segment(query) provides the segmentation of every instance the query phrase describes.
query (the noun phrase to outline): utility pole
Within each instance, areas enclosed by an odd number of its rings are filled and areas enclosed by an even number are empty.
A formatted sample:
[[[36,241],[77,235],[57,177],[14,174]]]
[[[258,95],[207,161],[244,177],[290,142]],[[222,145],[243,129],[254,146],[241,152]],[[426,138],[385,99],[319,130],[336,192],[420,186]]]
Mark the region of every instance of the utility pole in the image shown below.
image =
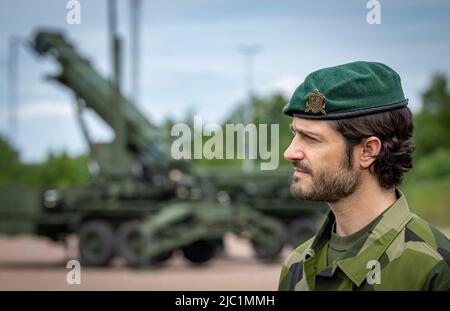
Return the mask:
[[[16,36],[10,36],[8,44],[9,47],[8,52],[8,89],[9,99],[8,97],[9,105],[9,118],[8,122],[9,128],[9,139],[11,144],[14,145],[16,143],[17,135],[17,122],[18,100],[18,59],[20,39]]]
[[[0,111],[2,112],[0,115],[0,135],[3,135],[5,139],[7,134],[7,129],[6,124],[8,119],[7,116],[7,102],[8,90],[7,92],[8,87],[7,66],[7,61],[0,63],[0,67],[2,71],[1,85],[0,94],[1,94],[0,101]],[[3,74],[4,71],[4,76]]]
[[[115,86],[120,89],[120,74],[121,76],[120,67],[120,39],[117,30],[117,0],[108,0],[108,25],[110,41],[111,63],[113,71],[112,76],[112,80]]]
[[[113,119],[115,138],[113,144],[114,153],[111,156],[111,161],[110,165],[120,171],[121,169],[121,164],[124,160],[122,156],[125,148],[126,126],[123,120],[120,100],[121,98],[121,41],[117,29],[117,0],[108,0],[108,25],[110,41],[111,60],[112,70],[112,81],[111,104],[111,112]]]
[[[254,77],[253,72],[254,68],[254,58],[261,50],[261,46],[257,44],[248,44],[244,45],[239,45],[239,53],[243,56],[244,60],[244,85],[246,90],[248,103],[244,110],[244,122],[248,124],[252,121],[253,117],[252,105],[254,97],[253,84]],[[246,173],[252,172],[254,168],[253,160],[249,159],[250,152],[249,151],[249,143],[247,139],[245,139],[246,144],[245,149],[245,157],[242,163],[242,171]]]
[[[139,102],[139,92],[140,74],[139,70],[140,64],[140,15],[142,0],[131,0],[130,5],[130,27],[131,49],[131,81],[132,95],[133,101],[137,106]]]

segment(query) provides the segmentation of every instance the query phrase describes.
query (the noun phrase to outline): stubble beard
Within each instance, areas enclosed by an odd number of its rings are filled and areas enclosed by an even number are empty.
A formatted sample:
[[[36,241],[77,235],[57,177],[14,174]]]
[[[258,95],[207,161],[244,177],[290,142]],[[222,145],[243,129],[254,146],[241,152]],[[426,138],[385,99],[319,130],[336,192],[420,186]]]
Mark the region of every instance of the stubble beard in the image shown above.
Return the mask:
[[[290,188],[292,195],[297,199],[302,200],[324,202],[334,203],[354,193],[360,183],[361,173],[352,168],[346,163],[343,160],[341,164],[336,170],[331,170],[327,168],[319,170],[315,173],[311,172],[309,177],[311,180],[309,185],[301,185],[302,181],[294,175]]]

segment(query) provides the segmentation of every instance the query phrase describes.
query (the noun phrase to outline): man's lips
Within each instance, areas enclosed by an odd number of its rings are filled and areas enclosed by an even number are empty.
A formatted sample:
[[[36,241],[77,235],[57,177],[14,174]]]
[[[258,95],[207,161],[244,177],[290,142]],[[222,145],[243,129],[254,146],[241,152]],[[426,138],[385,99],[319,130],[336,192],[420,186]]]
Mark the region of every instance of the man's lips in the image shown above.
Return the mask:
[[[306,170],[301,169],[294,167],[294,171],[297,173],[302,174],[310,174],[310,172]]]

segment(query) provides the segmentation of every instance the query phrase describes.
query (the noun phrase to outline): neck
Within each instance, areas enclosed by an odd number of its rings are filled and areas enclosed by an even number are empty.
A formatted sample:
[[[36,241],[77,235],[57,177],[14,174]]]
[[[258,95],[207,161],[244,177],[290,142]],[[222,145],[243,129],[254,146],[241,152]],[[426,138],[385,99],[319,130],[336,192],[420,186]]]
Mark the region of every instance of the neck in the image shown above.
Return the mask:
[[[357,232],[362,229],[373,221],[397,200],[394,188],[387,190],[379,186],[377,182],[362,181],[354,193],[336,202],[330,203],[331,210],[335,216],[336,222],[336,234],[340,236],[347,236]]]

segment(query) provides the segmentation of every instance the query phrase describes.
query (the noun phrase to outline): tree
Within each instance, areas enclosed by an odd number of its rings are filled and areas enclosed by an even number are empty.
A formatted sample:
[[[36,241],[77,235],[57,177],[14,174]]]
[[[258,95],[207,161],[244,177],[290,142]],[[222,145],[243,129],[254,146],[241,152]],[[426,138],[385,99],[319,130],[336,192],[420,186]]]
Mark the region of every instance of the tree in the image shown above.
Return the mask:
[[[19,159],[19,154],[6,139],[0,136],[0,183],[4,184],[7,183],[12,183],[16,178],[19,171],[20,164]]]
[[[430,85],[422,95],[422,108],[420,113],[416,114],[414,122],[415,126],[415,131],[414,136],[417,149],[417,157],[422,157],[430,154],[440,149],[450,149],[450,94],[448,90],[446,76],[442,74],[436,74],[433,77]]]

